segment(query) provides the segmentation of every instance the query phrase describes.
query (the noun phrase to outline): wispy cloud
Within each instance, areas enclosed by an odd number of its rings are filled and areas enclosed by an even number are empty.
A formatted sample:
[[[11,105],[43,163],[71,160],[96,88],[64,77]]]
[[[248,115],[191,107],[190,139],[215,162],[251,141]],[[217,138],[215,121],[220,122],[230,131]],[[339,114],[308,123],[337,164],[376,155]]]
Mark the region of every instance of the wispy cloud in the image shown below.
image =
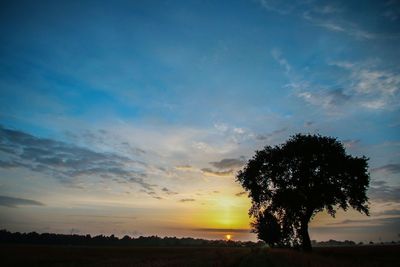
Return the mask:
[[[400,73],[394,72],[388,70],[380,69],[371,64],[357,64],[346,62],[333,63],[333,64],[349,72],[350,88],[356,96],[360,98],[360,104],[371,109],[382,109],[398,107],[400,87]]]
[[[359,139],[347,139],[342,141],[345,147],[348,148],[353,148],[359,145],[360,141]]]
[[[5,196],[0,196],[0,205],[3,206],[10,207],[14,208],[20,206],[44,206],[44,204],[38,201],[34,200],[21,198]]]
[[[245,191],[241,191],[243,192],[236,193],[235,196],[240,197],[246,194],[246,192]]]
[[[272,57],[283,67],[284,67],[286,74],[289,74],[292,68],[290,64],[288,62],[286,58],[284,58],[280,50],[276,48],[271,51],[271,53]]]
[[[218,233],[222,232],[223,233],[250,233],[250,229],[244,229],[226,228],[194,228],[193,231],[210,232],[214,232]]]
[[[331,4],[320,5],[316,5],[313,7],[313,11],[317,13],[324,14],[329,14],[342,13],[344,10],[344,8],[330,3]]]
[[[391,210],[380,211],[382,212],[377,212],[372,215],[376,216],[399,216],[400,218],[400,210],[396,209],[389,209]]]
[[[344,108],[351,108],[355,106],[370,110],[392,110],[398,108],[400,104],[400,73],[381,69],[374,64],[368,63],[332,62],[330,66],[338,68],[346,72],[338,78],[341,88],[337,88],[337,83],[331,86],[323,86],[306,82],[297,83],[299,86],[292,86],[297,96],[310,104],[321,107],[331,112],[339,112]]]
[[[164,199],[158,195],[155,191],[151,190],[147,190],[141,189],[140,192],[146,193],[146,194],[155,199],[159,200]]]
[[[384,35],[375,33],[362,28],[345,16],[346,14],[346,8],[335,4],[319,4],[312,1],[292,1],[288,2],[284,1],[264,0],[259,0],[260,5],[266,10],[282,15],[288,15],[297,16],[316,26],[323,28],[329,31],[342,33],[357,39],[362,40],[381,38],[395,37],[391,35]],[[383,16],[396,21],[399,13],[391,8],[384,12]],[[290,66],[283,61],[282,65]],[[291,69],[286,67],[288,72]]]
[[[197,201],[195,199],[191,198],[183,198],[185,199],[180,199],[179,202],[184,202],[182,203],[187,202],[192,202]]]
[[[200,170],[202,171],[204,175],[208,176],[217,177],[223,177],[232,176],[234,171],[231,169],[224,171],[216,171],[209,168],[204,168]]]
[[[343,19],[333,18],[326,18],[326,14],[330,13],[321,13],[319,17],[312,15],[310,11],[303,12],[303,18],[311,23],[315,25],[326,29],[330,31],[343,33],[355,38],[360,39],[374,39],[380,36],[375,33],[370,32],[360,28],[360,27],[353,23]]]
[[[245,160],[244,157],[242,157],[237,159],[235,158],[229,158],[223,159],[219,161],[215,162],[210,162],[210,164],[214,167],[218,169],[231,169],[240,168],[245,164]]]
[[[374,168],[370,171],[374,172],[378,172],[395,173],[400,173],[400,164],[389,164]]]
[[[298,93],[298,97],[302,98],[304,100],[312,105],[321,106],[326,109],[330,109],[331,110],[343,105],[348,101],[350,100],[351,96],[345,93],[344,90],[340,89],[329,90],[325,89],[327,90],[322,90],[315,92],[307,91],[303,91]]]
[[[184,171],[188,171],[193,170],[193,167],[190,165],[177,165],[179,166],[175,166],[175,169]]]
[[[75,217],[92,218],[97,218],[114,219],[122,219],[135,220],[138,218],[134,216],[126,216],[108,215],[102,215],[84,214],[71,214],[73,215],[68,215],[68,217]]]
[[[270,141],[274,138],[284,133],[288,130],[288,127],[285,127],[278,129],[266,134],[260,134],[256,135],[256,139],[264,141],[265,140],[269,142]]]
[[[260,3],[262,7],[269,11],[275,12],[281,14],[281,15],[285,15],[290,13],[295,9],[296,5],[292,4],[295,2],[286,2],[274,0],[259,0],[258,2]]]
[[[379,184],[372,184],[372,185],[368,190],[368,195],[373,201],[382,202],[400,202],[400,186],[391,186],[386,183],[386,182],[382,181],[381,180]]]
[[[147,182],[146,179],[147,175],[142,164],[130,158],[112,153],[95,151],[82,147],[67,143],[45,138],[40,138],[21,131],[0,127],[0,147],[2,152],[6,155],[7,161],[1,160],[0,168],[15,168],[19,167],[29,169],[33,171],[47,174],[66,184],[73,186],[81,186],[80,180],[90,176],[108,180],[128,182],[137,184],[147,190],[153,190],[157,185]]]
[[[390,21],[395,22],[400,18],[400,6],[397,0],[390,0],[385,2],[385,11],[383,12],[383,16],[390,20]]]
[[[170,195],[174,195],[178,194],[178,193],[171,190],[165,187],[161,189],[163,190],[162,191],[167,194]]]

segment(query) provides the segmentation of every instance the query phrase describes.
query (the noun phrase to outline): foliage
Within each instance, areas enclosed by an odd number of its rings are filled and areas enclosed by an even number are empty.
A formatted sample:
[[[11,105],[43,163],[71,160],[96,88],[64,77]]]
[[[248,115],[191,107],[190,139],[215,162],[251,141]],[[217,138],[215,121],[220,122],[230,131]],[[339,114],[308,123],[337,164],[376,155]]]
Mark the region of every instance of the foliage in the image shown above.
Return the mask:
[[[276,246],[283,246],[282,239],[283,239],[281,230],[280,225],[277,220],[272,214],[265,210],[264,212],[260,212],[257,216],[255,221],[251,223],[253,230],[251,230],[257,234],[257,238],[264,241],[273,247]]]
[[[346,210],[350,207],[368,215],[368,209],[366,191],[369,184],[368,159],[364,157],[355,157],[347,155],[342,143],[331,137],[326,137],[318,135],[307,135],[297,134],[281,145],[273,147],[268,145],[262,151],[257,151],[254,157],[250,159],[244,169],[238,173],[237,179],[248,193],[252,200],[252,205],[248,214],[254,218],[253,229],[261,239],[272,245],[278,244],[291,247],[301,245],[304,250],[311,250],[311,244],[308,232],[308,224],[315,214],[324,210],[334,217],[337,207]],[[268,236],[274,220],[279,224],[280,232],[280,239],[278,243],[275,237]]]

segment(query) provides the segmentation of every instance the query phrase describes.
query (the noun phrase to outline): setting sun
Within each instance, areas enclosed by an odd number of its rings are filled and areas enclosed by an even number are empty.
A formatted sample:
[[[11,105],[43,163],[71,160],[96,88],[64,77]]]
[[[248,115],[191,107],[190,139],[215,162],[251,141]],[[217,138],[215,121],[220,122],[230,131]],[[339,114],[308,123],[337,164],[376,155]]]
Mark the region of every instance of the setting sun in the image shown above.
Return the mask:
[[[232,235],[228,234],[226,235],[225,236],[227,241],[230,241],[232,239]]]

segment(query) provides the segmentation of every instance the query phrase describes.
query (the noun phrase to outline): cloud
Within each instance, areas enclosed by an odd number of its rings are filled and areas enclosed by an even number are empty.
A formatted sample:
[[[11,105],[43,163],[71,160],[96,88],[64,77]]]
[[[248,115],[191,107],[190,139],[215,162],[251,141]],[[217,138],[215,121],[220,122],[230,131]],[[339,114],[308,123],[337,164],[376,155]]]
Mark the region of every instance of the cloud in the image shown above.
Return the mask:
[[[192,198],[186,198],[184,199],[180,199],[179,202],[184,202],[182,203],[187,202],[193,202],[196,200]]]
[[[216,168],[221,170],[222,169],[230,169],[241,168],[246,162],[244,159],[244,157],[240,157],[239,159],[233,158],[229,158],[223,159],[219,161],[215,162],[210,162],[211,165]]]
[[[307,128],[311,127],[316,123],[313,121],[307,121],[304,123],[304,127],[308,127]]]
[[[234,171],[231,169],[224,171],[215,171],[209,168],[204,168],[200,170],[202,171],[204,175],[209,176],[220,177],[224,177],[233,175]]]
[[[385,6],[386,9],[384,13],[383,12],[383,16],[390,20],[390,21],[395,22],[400,18],[400,5],[398,5],[398,1],[394,0],[390,0],[392,1],[386,1]]]
[[[228,131],[229,127],[227,124],[223,123],[214,123],[214,127],[220,132],[224,132]]]
[[[122,154],[134,156],[141,156],[147,153],[146,151],[138,147],[133,146],[130,142],[124,141],[121,142],[119,137],[114,135],[109,131],[102,129],[97,130],[86,130],[81,133],[76,134],[69,131],[65,131],[66,138],[74,143],[84,143],[91,147],[112,147],[116,151]]]
[[[0,194],[0,205],[3,206],[10,207],[14,208],[20,206],[44,206],[44,204],[38,201],[29,199],[19,198],[12,197],[6,196],[1,196]]]
[[[327,5],[319,6],[315,6],[313,9],[314,12],[326,15],[327,14],[341,13],[343,12],[343,8],[329,4],[325,4]]]
[[[332,90],[326,90],[316,91],[318,92],[305,91],[298,93],[298,96],[303,99],[307,102],[313,105],[325,107],[323,108],[328,109],[333,109],[344,104],[345,103],[351,98],[351,96],[347,94],[341,89],[336,89]]]
[[[254,134],[250,129],[226,124],[227,123],[214,123],[214,127],[219,135],[222,135],[224,140],[227,141],[229,150],[232,150],[237,145],[254,138]],[[218,153],[222,152],[220,149],[219,151],[214,151]]]
[[[112,180],[118,182],[129,182],[137,184],[147,190],[152,190],[156,185],[146,181],[147,176],[145,166],[141,163],[128,157],[108,152],[101,152],[67,143],[45,138],[40,138],[17,130],[7,129],[0,125],[0,146],[2,153],[9,159],[6,161],[2,160],[0,163],[0,168],[26,168],[31,170],[49,175],[63,183],[72,186],[77,186],[80,180],[89,176]]]
[[[361,219],[359,220],[348,219],[337,222],[329,223],[326,225],[349,225],[360,224],[375,225],[377,220],[378,219]]]
[[[387,210],[380,212],[374,213],[375,216],[400,216],[400,210],[394,209],[390,209],[392,210]]]
[[[162,191],[169,195],[175,195],[179,193],[172,191],[165,187],[161,189],[163,190]]]
[[[379,181],[378,185],[376,183],[368,189],[368,196],[373,200],[379,202],[400,202],[400,186],[391,186],[387,185],[387,183],[383,181]]]
[[[374,168],[370,171],[374,172],[378,172],[393,173],[400,173],[400,164],[388,164],[380,167]]]
[[[291,71],[292,67],[291,66],[288,62],[282,55],[281,51],[278,49],[273,49],[271,52],[272,57],[284,68],[287,74]]]
[[[334,114],[342,113],[344,108],[351,109],[358,107],[370,110],[394,110],[400,106],[400,73],[382,69],[375,64],[365,62],[361,63],[341,62],[331,62],[329,65],[340,69],[343,74],[337,78],[340,88],[333,89],[331,85],[326,85],[312,84],[311,82],[303,81],[292,82],[288,85],[293,88],[295,95],[312,105],[321,107]],[[338,87],[337,83],[333,87]]]
[[[316,26],[324,28],[330,31],[342,33],[355,38],[362,40],[375,39],[383,36],[373,33],[361,28],[356,24],[350,21],[345,19],[341,16],[334,16],[343,11],[343,9],[337,8],[330,6],[326,6],[322,8],[318,7],[311,8],[305,11],[303,11],[302,18]]]
[[[330,64],[347,71],[349,75],[345,81],[348,86],[348,90],[358,99],[358,103],[362,106],[369,109],[392,109],[399,106],[400,80],[400,73],[378,68],[373,63],[361,63],[339,62],[335,62]]]
[[[221,228],[193,228],[195,229],[190,229],[194,231],[207,232],[214,232],[218,233],[222,232],[235,233],[249,233],[252,231],[249,229],[239,229]]]
[[[345,147],[346,148],[353,148],[359,145],[360,141],[359,139],[354,140],[348,139],[344,140],[343,139],[343,143]]]
[[[147,194],[153,198],[156,199],[160,200],[163,199],[163,198],[158,195],[155,191],[147,191],[142,189],[142,190],[139,191],[142,192],[143,192]]]
[[[246,194],[246,192],[245,191],[241,191],[243,192],[236,193],[235,196],[240,197]]]
[[[281,15],[287,15],[292,14],[300,17],[316,26],[321,27],[334,32],[339,32],[358,39],[374,39],[380,37],[385,37],[385,36],[374,33],[361,28],[356,24],[347,19],[344,19],[343,13],[345,8],[330,4],[322,5],[315,5],[311,0],[310,2],[304,1],[295,1],[286,3],[285,1],[265,0],[259,0],[260,5],[266,10],[277,13]],[[393,11],[386,11],[387,17],[397,19],[397,17]],[[282,62],[281,65],[285,66],[286,70],[289,71],[288,64]]]
[[[371,186],[378,187],[386,184],[386,182],[384,181],[374,181],[376,180],[370,182]]]
[[[280,135],[281,134],[285,133],[288,129],[289,128],[285,127],[280,129],[275,130],[270,133],[266,134],[260,134],[256,135],[256,139],[264,141],[265,140],[269,141],[275,137]]]
[[[76,217],[93,218],[101,218],[118,219],[123,219],[136,220],[137,218],[138,217],[130,216],[125,216],[107,215],[99,215],[81,214],[71,214],[73,215],[68,215],[68,217]]]
[[[360,227],[361,224],[363,228],[364,227],[369,227],[384,226],[389,224],[391,225],[395,224],[400,225],[400,217],[389,217],[385,218],[374,218],[368,219],[370,218],[364,219],[358,219],[356,220],[352,219],[348,219],[337,222],[326,224],[329,226],[350,227],[348,228],[355,227]]]
[[[259,2],[264,9],[271,11],[284,15],[291,13],[294,8],[294,6],[288,4],[284,6],[282,1],[270,0],[259,0]]]
[[[5,168],[5,169],[9,168],[13,168],[18,167],[21,165],[17,163],[12,161],[6,161],[0,160],[0,168]]]
[[[364,236],[369,233],[372,234],[376,234],[374,238],[378,238],[380,234],[384,233],[391,234],[398,234],[398,229],[400,229],[400,217],[393,217],[389,218],[380,218],[360,220],[344,220],[340,222],[327,225],[323,226],[314,226],[310,227],[311,232],[316,233],[322,233],[328,231],[330,234],[333,231],[337,233],[348,234],[362,233],[363,237]]]
[[[179,165],[174,167],[176,168],[174,169],[185,171],[189,171],[193,170],[193,167],[190,165]]]

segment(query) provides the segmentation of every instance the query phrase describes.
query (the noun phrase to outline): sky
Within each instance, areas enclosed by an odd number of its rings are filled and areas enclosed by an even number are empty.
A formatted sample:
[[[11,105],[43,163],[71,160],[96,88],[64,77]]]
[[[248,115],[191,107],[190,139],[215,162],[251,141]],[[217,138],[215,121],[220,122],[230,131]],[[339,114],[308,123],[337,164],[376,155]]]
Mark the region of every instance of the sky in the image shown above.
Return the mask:
[[[368,156],[371,181],[368,192],[371,216],[367,217],[354,211],[340,212],[333,218],[321,211],[310,224],[311,239],[322,240],[388,241],[400,239],[400,1],[305,1],[236,0],[230,1],[0,1],[0,228],[12,231],[128,235],[188,236],[219,240],[229,233],[234,240],[256,240],[256,235],[250,232],[248,212],[251,202],[234,176],[255,153],[267,145],[279,145],[296,133],[327,135],[338,138],[351,156]]]

